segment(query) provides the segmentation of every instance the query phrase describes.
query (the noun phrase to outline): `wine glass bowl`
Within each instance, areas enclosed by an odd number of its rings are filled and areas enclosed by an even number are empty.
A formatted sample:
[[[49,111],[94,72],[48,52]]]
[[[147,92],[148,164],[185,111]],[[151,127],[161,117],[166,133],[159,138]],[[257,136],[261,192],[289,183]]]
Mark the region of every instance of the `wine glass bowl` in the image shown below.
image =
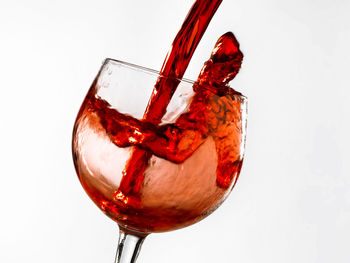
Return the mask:
[[[80,182],[91,199],[105,214],[118,223],[122,233],[120,239],[126,240],[125,233],[130,233],[134,236],[144,237],[151,233],[169,231],[185,227],[202,219],[214,211],[226,198],[235,184],[239,175],[243,158],[246,128],[246,111],[247,101],[244,96],[227,87],[226,91],[209,87],[187,80],[179,80],[160,75],[157,71],[112,59],[106,59],[86,96],[80,109],[74,126],[72,146],[74,163]],[[143,116],[155,83],[160,78],[164,78],[168,81],[179,83],[166,109],[166,113],[159,123],[144,121]],[[140,170],[130,181],[126,173],[128,166]],[[139,247],[143,242],[135,240],[134,244]],[[136,153],[142,157],[134,159]]]
[[[178,229],[192,224],[204,218],[216,209],[226,198],[238,178],[243,158],[246,122],[246,98],[235,91],[224,94],[218,94],[206,87],[198,87],[195,82],[187,80],[171,80],[180,82],[167,108],[167,112],[159,124],[148,123],[142,119],[155,83],[158,78],[169,78],[153,70],[111,59],[106,59],[92,85],[80,109],[74,126],[72,147],[74,163],[80,182],[89,196],[102,211],[116,222],[123,229],[141,235]],[[125,169],[132,155],[138,148],[149,154],[144,172],[140,175],[138,191],[126,193],[120,186],[125,176]],[[197,133],[201,133],[201,138],[197,139]],[[138,166],[138,162],[129,165]],[[166,133],[177,133],[173,136]],[[152,137],[147,142],[147,136]]]

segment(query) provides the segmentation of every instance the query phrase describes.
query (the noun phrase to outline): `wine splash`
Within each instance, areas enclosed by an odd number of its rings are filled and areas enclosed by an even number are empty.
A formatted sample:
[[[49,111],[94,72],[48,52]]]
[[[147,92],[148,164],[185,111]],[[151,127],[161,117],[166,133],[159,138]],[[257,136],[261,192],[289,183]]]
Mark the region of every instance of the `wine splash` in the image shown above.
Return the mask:
[[[210,102],[207,90],[214,94],[225,96],[237,93],[226,85],[237,75],[241,66],[243,55],[239,48],[239,43],[230,31],[219,38],[213,50],[210,58],[204,65],[194,86],[195,95],[187,113],[179,117],[175,124],[159,126],[153,122],[146,119],[140,121],[130,116],[126,116],[113,109],[110,109],[108,103],[97,99],[94,103],[102,124],[110,138],[119,147],[137,146],[133,152],[133,158],[137,158],[138,162],[133,165],[128,160],[129,169],[135,177],[130,176],[133,181],[138,183],[137,190],[141,187],[142,179],[140,172],[148,167],[148,158],[155,155],[176,163],[183,162],[199,147],[208,136],[212,136],[216,143],[217,153],[219,157],[217,171],[217,183],[219,187],[226,188],[235,180],[240,171],[242,160],[236,152],[233,158],[226,149],[225,144],[231,145],[229,141],[221,145],[218,134],[225,134],[233,141],[240,138],[237,133],[228,129],[226,125],[222,125],[222,121],[227,122],[231,112],[238,111],[238,109],[232,109],[232,102],[214,96]],[[125,202],[127,198],[137,204],[137,198],[133,195],[127,194],[119,189],[116,194],[118,200]],[[212,108],[213,114],[205,112],[208,107]],[[181,150],[180,143],[187,146]],[[125,175],[122,182],[129,178]],[[136,186],[128,181],[129,185]],[[226,132],[231,131],[231,136]],[[240,107],[239,103],[236,107]]]
[[[141,188],[142,198],[138,198],[133,195],[123,195],[121,191],[116,191],[111,195],[108,190],[93,191],[94,180],[81,180],[91,197],[105,213],[123,226],[145,233],[166,231],[184,227],[205,217],[222,201],[224,196],[235,183],[239,175],[243,159],[241,146],[244,141],[244,120],[242,120],[242,104],[241,95],[226,85],[239,71],[243,56],[239,49],[239,45],[232,33],[226,33],[217,42],[209,60],[205,63],[193,88],[193,96],[187,110],[177,118],[174,123],[163,125],[158,125],[143,119],[139,120],[129,115],[124,114],[111,107],[108,102],[92,93],[87,96],[84,109],[79,117],[86,124],[82,125],[81,130],[96,130],[101,132],[93,132],[94,136],[107,137],[99,147],[103,149],[112,143],[118,148],[134,146],[159,158],[173,163],[173,169],[185,171],[180,182],[175,182],[170,169],[160,178],[153,178],[161,172],[158,167],[152,167],[152,172],[147,175],[148,185]],[[198,161],[213,165],[208,175],[210,179],[216,174],[216,182],[206,179],[198,180],[199,174],[192,175],[197,166],[201,166]],[[97,138],[87,139],[86,141],[102,141]],[[200,188],[201,194],[194,195]],[[172,193],[170,201],[167,193]],[[195,177],[196,183],[191,183]],[[176,203],[176,209],[171,203]],[[159,195],[153,195],[159,191]],[[162,206],[154,206],[155,203]]]
[[[169,124],[160,124],[170,101],[185,71],[199,41],[221,1],[208,1],[198,0],[191,9],[166,58],[143,117],[139,119],[118,111],[118,104],[112,105],[108,103],[109,97],[99,93],[100,87],[97,82],[105,78],[105,66],[119,70],[123,63],[114,64],[107,60],[86,97],[77,117],[73,134],[73,158],[80,181],[90,197],[102,211],[118,223],[121,227],[141,233],[161,232],[173,230],[190,225],[206,217],[222,203],[236,182],[242,166],[245,130],[245,98],[227,85],[240,70],[243,55],[239,48],[239,43],[231,32],[224,34],[216,43],[209,60],[205,62],[195,83],[189,101],[180,101],[187,107]],[[149,74],[132,69],[128,65],[125,69],[136,78],[128,80],[133,84]],[[128,88],[129,83],[121,78],[118,89]],[[105,95],[117,87],[111,85]],[[181,100],[176,95],[172,100]],[[133,145],[131,157],[129,149]]]

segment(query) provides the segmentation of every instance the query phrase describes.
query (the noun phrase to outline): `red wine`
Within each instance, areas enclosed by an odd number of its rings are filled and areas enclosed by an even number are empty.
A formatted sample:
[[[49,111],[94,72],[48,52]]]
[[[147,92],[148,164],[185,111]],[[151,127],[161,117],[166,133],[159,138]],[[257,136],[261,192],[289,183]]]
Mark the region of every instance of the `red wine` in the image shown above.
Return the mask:
[[[229,152],[232,141],[241,140],[240,133],[241,129],[234,131],[221,123],[227,121],[229,126],[233,120],[238,120],[236,116],[230,116],[231,112],[239,112],[241,105],[231,101],[232,96],[239,93],[228,87],[228,82],[232,80],[238,72],[242,63],[243,55],[239,48],[239,43],[230,31],[218,39],[210,58],[204,65],[194,86],[196,93],[187,113],[180,116],[174,124],[159,126],[146,119],[139,121],[131,116],[123,115],[116,110],[110,108],[108,103],[100,99],[91,98],[91,102],[101,121],[102,125],[112,141],[119,147],[137,146],[133,154],[138,154],[137,158],[145,158],[132,166],[134,172],[138,172],[140,168],[139,164],[144,165],[148,158],[153,155],[178,163],[185,161],[203,142],[209,135],[214,138],[219,159],[217,171],[217,185],[225,189],[231,185],[232,181],[240,171],[242,161],[236,152],[232,157]],[[220,139],[216,140],[219,134],[225,134],[225,141],[230,138],[229,142],[222,143]]]
[[[174,40],[171,48],[167,55],[159,75],[170,77],[168,78],[159,78],[156,84],[144,115],[144,119],[155,124],[159,123],[166,112],[166,108],[179,83],[178,79],[182,78],[194,52],[211,20],[222,1],[223,0],[197,0],[192,7],[187,16],[180,30]],[[124,194],[138,196],[143,180],[143,174],[148,164],[151,154],[149,151],[142,150],[136,147],[123,172],[124,176],[119,189]]]
[[[230,89],[224,92],[216,93],[207,88],[195,86],[196,91],[189,106],[188,111],[180,115],[174,123],[163,125],[158,125],[123,114],[110,107],[109,103],[91,93],[85,100],[83,109],[78,117],[76,133],[77,169],[81,181],[88,194],[103,211],[122,226],[132,230],[144,233],[169,231],[187,226],[204,218],[219,206],[233,187],[239,175],[243,159],[241,147],[244,141],[244,120],[242,120],[242,104],[241,95]],[[151,154],[152,158],[147,166],[145,180],[140,189],[140,198],[133,195],[125,195],[117,189],[118,179],[110,176],[108,180],[104,179],[104,172],[90,167],[100,167],[106,170],[115,169],[116,164],[112,162],[105,162],[102,156],[116,156],[112,159],[123,158],[121,149],[126,149],[125,155],[129,157],[127,149],[130,145],[140,148]],[[107,154],[103,151],[103,155],[92,153],[98,149],[111,149],[112,144],[116,149]],[[89,163],[89,159],[94,160],[95,164]]]
[[[217,42],[209,60],[205,63],[193,88],[193,97],[186,111],[179,116],[174,123],[161,125],[145,120],[141,120],[119,112],[111,107],[108,102],[95,95],[99,88],[95,82],[86,98],[77,118],[73,147],[74,157],[79,177],[85,189],[97,205],[110,217],[116,221],[123,227],[144,233],[168,231],[184,227],[204,218],[219,206],[234,185],[239,175],[243,159],[242,148],[244,141],[244,123],[242,106],[243,102],[240,94],[227,86],[227,82],[235,76],[239,70],[243,56],[239,49],[239,45],[232,33],[226,33]],[[126,195],[115,186],[121,182],[113,176],[106,180],[104,173],[101,169],[114,170],[116,165],[113,161],[105,161],[105,156],[120,159],[122,155],[129,156],[127,150],[125,154],[121,149],[127,149],[130,145],[151,155],[153,163],[147,165],[147,180],[140,188],[141,198],[132,194]],[[103,149],[102,153],[95,153],[96,149]],[[121,160],[120,169],[125,165]],[[105,149],[109,149],[107,154]]]
[[[167,56],[143,117],[139,119],[120,112],[97,94],[101,88],[96,78],[79,112],[75,125],[73,137],[73,151],[74,161],[79,178],[84,188],[95,203],[110,217],[122,227],[141,233],[161,232],[181,228],[197,222],[215,210],[224,200],[236,182],[242,165],[245,127],[244,111],[245,101],[241,94],[228,87],[228,83],[235,77],[241,66],[243,55],[239,48],[239,44],[233,34],[229,32],[220,37],[213,50],[210,59],[205,63],[193,87],[193,91],[190,99],[176,119],[167,124],[161,121],[199,41],[221,1],[208,1],[198,0],[191,9]]]

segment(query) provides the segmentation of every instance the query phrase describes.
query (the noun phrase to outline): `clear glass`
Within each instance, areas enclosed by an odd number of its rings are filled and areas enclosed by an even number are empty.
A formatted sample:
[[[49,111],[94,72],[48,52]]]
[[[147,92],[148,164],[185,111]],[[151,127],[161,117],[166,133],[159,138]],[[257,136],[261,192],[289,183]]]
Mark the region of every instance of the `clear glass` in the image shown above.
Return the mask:
[[[185,227],[199,221],[210,214],[223,202],[234,186],[239,175],[243,159],[246,129],[246,119],[247,101],[245,97],[235,92],[220,94],[214,88],[200,87],[194,82],[187,80],[176,80],[160,75],[157,71],[112,59],[106,59],[92,85],[81,107],[74,126],[72,147],[74,163],[80,182],[89,196],[104,213],[118,223],[121,232],[116,262],[134,262],[144,239],[150,233],[169,231]],[[144,113],[158,78],[166,78],[170,81],[176,81],[180,84],[166,108],[166,113],[158,124],[143,120]],[[126,178],[126,166],[137,167],[143,161],[134,157],[136,151],[141,157],[148,153],[139,181],[137,190],[127,191],[122,187]]]

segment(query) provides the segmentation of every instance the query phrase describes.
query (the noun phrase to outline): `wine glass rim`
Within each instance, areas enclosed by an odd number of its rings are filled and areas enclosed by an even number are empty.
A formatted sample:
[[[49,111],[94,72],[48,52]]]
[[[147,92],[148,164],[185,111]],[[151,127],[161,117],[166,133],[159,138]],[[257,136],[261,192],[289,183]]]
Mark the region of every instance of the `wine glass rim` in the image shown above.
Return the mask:
[[[138,65],[120,60],[110,58],[106,58],[103,63],[105,65],[111,62],[116,63],[123,66],[134,69],[150,73],[158,76],[165,77],[167,78],[168,76],[160,74],[160,72],[156,70],[146,67]],[[193,85],[197,82],[192,80],[184,78],[180,79],[181,78],[173,78],[181,82],[185,82],[189,84]],[[237,94],[236,95],[244,99],[245,100],[247,100],[247,97],[241,93],[233,89],[233,90],[237,92]],[[229,87],[232,89],[230,86]]]
[[[144,71],[163,77],[170,77],[165,75],[160,74],[160,72],[156,70],[146,67],[123,61],[115,59],[110,58],[106,58],[104,64],[110,62],[112,62],[120,64],[127,67],[133,68],[139,70]],[[196,82],[194,81],[189,79],[183,78],[182,79],[178,78],[174,78],[181,82],[186,82],[193,85]]]

